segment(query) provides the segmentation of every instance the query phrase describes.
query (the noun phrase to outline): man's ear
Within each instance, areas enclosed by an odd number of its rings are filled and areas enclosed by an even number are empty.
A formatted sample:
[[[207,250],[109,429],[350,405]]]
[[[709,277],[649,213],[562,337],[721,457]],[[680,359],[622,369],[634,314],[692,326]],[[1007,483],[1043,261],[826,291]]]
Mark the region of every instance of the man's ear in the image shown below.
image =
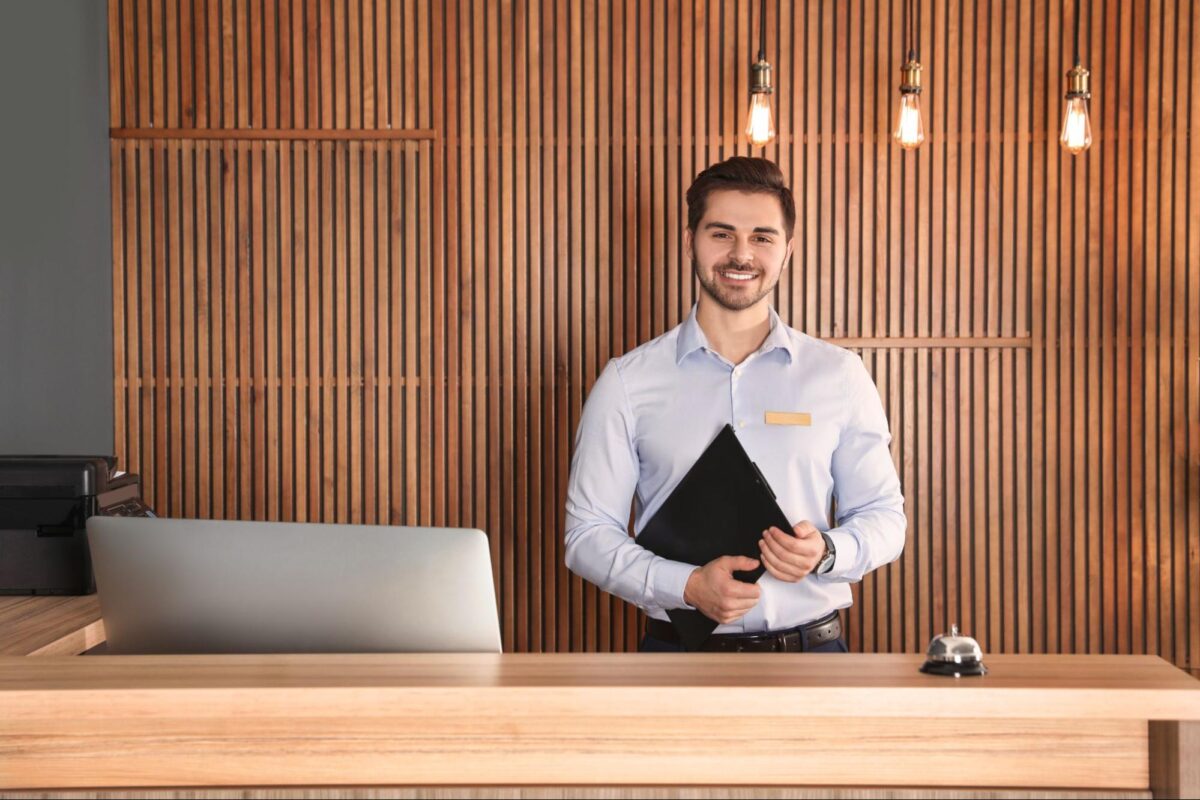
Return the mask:
[[[795,240],[793,236],[788,242],[782,269],[786,270],[788,268],[788,264],[792,257]]]
[[[693,235],[690,227],[685,227],[684,234],[684,252],[686,263],[690,263],[694,260],[693,245]]]

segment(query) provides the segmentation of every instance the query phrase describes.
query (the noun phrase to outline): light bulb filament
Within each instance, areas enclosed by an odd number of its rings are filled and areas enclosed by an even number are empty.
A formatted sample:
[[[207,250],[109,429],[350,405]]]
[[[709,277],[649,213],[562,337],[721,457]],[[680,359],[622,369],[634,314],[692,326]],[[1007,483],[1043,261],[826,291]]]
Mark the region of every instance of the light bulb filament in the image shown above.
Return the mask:
[[[775,135],[773,120],[768,94],[764,92],[757,92],[752,94],[750,110],[745,131],[751,143],[755,146],[765,146]]]
[[[1092,141],[1087,105],[1084,97],[1075,96],[1068,97],[1064,116],[1060,141],[1065,150],[1072,154],[1077,154],[1087,149]]]
[[[900,146],[905,149],[912,149],[917,147],[924,141],[923,125],[921,117],[919,102],[919,95],[915,93],[902,93],[900,110],[894,137]]]

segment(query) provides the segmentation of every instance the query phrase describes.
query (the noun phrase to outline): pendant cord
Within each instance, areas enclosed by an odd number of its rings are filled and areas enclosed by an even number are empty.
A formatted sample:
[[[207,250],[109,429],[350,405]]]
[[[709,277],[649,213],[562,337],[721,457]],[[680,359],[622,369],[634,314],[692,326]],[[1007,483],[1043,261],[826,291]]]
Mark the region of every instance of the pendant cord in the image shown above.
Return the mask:
[[[919,5],[914,10],[914,4],[918,0],[905,0],[902,10],[903,17],[902,25],[907,41],[907,60],[916,61],[918,57],[917,33],[919,29],[919,22],[917,16],[919,12]]]
[[[760,45],[758,55],[758,61],[766,61],[766,0],[761,0],[760,9]]]
[[[1079,55],[1079,0],[1075,0],[1075,65],[1077,68],[1080,64]]]
[[[913,35],[912,39],[913,43],[912,50],[913,56],[913,60],[919,60],[919,44],[921,7],[920,0],[913,0],[915,7],[915,18]]]

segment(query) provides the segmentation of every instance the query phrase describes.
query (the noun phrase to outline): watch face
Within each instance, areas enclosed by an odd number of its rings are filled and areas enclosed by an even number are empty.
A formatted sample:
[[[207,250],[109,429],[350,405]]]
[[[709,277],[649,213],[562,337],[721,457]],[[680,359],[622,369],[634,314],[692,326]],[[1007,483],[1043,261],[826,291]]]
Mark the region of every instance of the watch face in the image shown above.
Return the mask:
[[[825,572],[832,568],[835,559],[836,553],[832,540],[826,534],[821,533],[826,545],[826,552],[819,561],[817,567],[818,574]]]

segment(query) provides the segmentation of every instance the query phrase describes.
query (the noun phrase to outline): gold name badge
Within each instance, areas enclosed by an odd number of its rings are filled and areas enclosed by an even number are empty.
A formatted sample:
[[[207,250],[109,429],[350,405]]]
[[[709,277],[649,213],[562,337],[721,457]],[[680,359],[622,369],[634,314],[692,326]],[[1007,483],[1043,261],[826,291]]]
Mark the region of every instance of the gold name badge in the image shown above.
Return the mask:
[[[791,412],[767,411],[765,414],[765,424],[770,425],[780,425],[811,426],[811,414],[806,412]]]

